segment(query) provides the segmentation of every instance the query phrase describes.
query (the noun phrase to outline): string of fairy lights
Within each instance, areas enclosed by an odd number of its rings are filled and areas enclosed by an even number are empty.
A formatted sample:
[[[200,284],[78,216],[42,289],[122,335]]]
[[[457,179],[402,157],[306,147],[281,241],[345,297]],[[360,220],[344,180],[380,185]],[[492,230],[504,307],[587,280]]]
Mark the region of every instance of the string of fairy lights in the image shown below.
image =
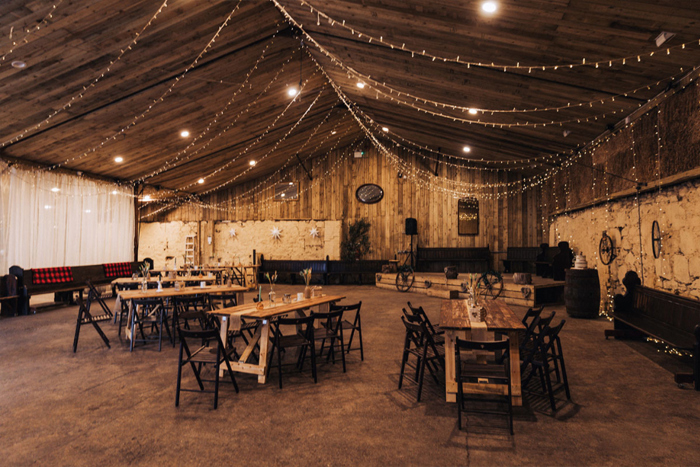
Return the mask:
[[[468,67],[475,66],[500,69],[505,72],[517,70],[538,71],[552,71],[570,69],[588,66],[598,68],[602,66],[626,65],[627,61],[640,62],[655,55],[655,51],[649,52],[642,52],[622,57],[617,57],[595,60],[588,60],[584,57],[575,62],[556,64],[534,64],[481,62],[466,60],[459,55],[451,57],[437,55],[426,51],[426,49],[415,49],[407,47],[405,43],[400,44],[385,39],[382,35],[376,36],[346,24],[346,21],[337,19],[320,10],[305,0],[299,0],[301,5],[309,8],[309,11],[317,16],[317,25],[320,25],[321,17],[332,26],[343,28],[359,39],[363,39],[370,43],[374,43],[409,54],[413,57],[424,57],[436,61],[458,63]],[[692,46],[700,46],[700,40],[688,42],[665,48],[666,55],[670,55],[672,51],[684,50]],[[277,1],[273,0],[278,9],[286,16],[291,16]]]
[[[21,130],[18,134],[11,138],[0,143],[0,148],[17,142],[24,138],[27,134],[39,129],[43,126],[48,124],[53,118],[70,107],[77,101],[83,98],[86,93],[97,85],[112,69],[115,64],[121,61],[122,57],[136,46],[141,36],[148,29],[158,16],[167,6],[167,0],[165,0],[142,28],[134,37],[127,47],[123,48],[114,60],[111,60],[106,68],[101,71],[99,75],[86,85],[83,85],[81,91],[69,98],[69,100],[60,106],[39,123]]]
[[[136,179],[131,182],[142,182],[158,175],[179,165],[179,163],[186,161],[197,155],[225,134],[236,125],[240,117],[248,113],[250,109],[255,107],[262,96],[266,94],[290,62],[294,57],[296,51],[293,51],[291,55],[284,61],[273,77],[256,97],[250,102],[222,129],[205,143],[192,153],[187,154],[187,151],[198,141],[203,138],[225,113],[236,98],[240,90],[244,88],[253,72],[255,71],[264,55],[265,52],[248,73],[244,81],[234,93],[232,97],[207,125],[203,131],[198,135],[194,139],[186,148],[180,151],[172,158],[168,160],[159,168]],[[180,157],[186,154],[186,157]]]
[[[22,39],[14,40],[13,33],[14,35],[14,27],[10,27],[9,38],[12,42],[9,50],[0,57],[0,66],[3,65],[8,56],[12,55],[17,47],[27,44],[31,35],[38,31],[42,28],[46,26],[53,17],[55,11],[63,2],[63,0],[59,0],[53,4],[49,12],[32,28],[22,29],[25,34]]]
[[[133,117],[130,123],[88,150],[79,155],[68,158],[58,163],[52,165],[46,170],[53,170],[62,166],[82,159],[94,153],[103,147],[109,142],[115,140],[126,132],[130,128],[136,125],[138,121],[151,111],[153,107],[164,101],[182,79],[193,69],[212,47],[216,40],[229,23],[234,14],[238,11],[243,0],[239,0],[223,22],[214,34],[192,62],[190,62],[181,74],[175,77],[174,81],[170,85],[161,95],[150,104],[147,109],[137,116]]]

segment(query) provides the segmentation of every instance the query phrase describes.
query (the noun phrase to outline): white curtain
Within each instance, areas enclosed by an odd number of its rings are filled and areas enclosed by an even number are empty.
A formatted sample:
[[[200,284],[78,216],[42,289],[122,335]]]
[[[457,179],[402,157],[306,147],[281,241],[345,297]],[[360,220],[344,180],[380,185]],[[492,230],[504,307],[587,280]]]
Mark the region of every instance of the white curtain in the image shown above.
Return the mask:
[[[0,161],[0,275],[7,274],[10,266],[17,265],[26,268],[85,265],[133,260],[134,216],[134,205],[131,189],[104,182],[95,181],[76,176],[23,168]]]

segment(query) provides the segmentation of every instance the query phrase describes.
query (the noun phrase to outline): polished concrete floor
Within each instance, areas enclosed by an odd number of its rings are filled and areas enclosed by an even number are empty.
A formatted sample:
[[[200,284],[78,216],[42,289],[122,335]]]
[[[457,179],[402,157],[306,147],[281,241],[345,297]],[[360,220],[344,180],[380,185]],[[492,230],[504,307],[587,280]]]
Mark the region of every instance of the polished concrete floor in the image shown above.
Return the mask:
[[[113,345],[107,349],[92,328],[84,326],[77,354],[72,354],[72,344],[76,307],[62,308],[23,317],[0,319],[0,465],[253,465],[594,465],[699,465],[700,392],[675,387],[670,370],[679,363],[646,344],[604,339],[603,330],[612,326],[608,321],[567,319],[562,336],[573,401],[559,397],[557,412],[552,413],[542,396],[526,395],[524,407],[515,411],[515,436],[509,436],[503,419],[469,417],[462,432],[457,428],[455,406],[445,402],[444,389],[427,377],[422,401],[416,404],[414,383],[397,389],[404,331],[399,318],[407,300],[423,305],[436,323],[441,300],[413,293],[403,294],[370,286],[325,287],[323,292],[345,294],[348,302],[363,301],[362,312],[365,347],[365,362],[353,351],[344,374],[339,363],[320,365],[318,384],[314,384],[309,373],[285,373],[285,389],[278,389],[276,370],[272,370],[268,384],[260,385],[254,377],[238,375],[239,395],[228,385],[222,386],[218,410],[214,411],[212,394],[183,393],[180,408],[174,406],[178,351],[167,344],[160,353],[154,345],[137,348],[132,354],[118,337],[115,325],[102,325]],[[278,293],[296,292],[299,287],[278,285]],[[558,317],[567,317],[561,307],[554,307]],[[195,380],[187,373],[186,384]]]

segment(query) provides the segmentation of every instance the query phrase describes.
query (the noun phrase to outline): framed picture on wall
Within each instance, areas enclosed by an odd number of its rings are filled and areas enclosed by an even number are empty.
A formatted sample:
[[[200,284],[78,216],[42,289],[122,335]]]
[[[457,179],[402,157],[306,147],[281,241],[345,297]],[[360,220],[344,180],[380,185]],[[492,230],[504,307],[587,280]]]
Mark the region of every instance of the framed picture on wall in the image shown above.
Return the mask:
[[[479,204],[477,198],[463,198],[458,201],[458,235],[478,235],[479,231]]]

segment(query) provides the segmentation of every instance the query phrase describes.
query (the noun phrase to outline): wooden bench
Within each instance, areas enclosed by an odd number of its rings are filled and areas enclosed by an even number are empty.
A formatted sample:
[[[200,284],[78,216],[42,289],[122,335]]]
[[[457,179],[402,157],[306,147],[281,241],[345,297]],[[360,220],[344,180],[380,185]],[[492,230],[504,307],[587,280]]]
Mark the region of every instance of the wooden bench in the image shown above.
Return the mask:
[[[86,285],[86,280],[95,285],[102,285],[111,283],[115,278],[128,276],[137,271],[140,263],[136,262],[125,262],[80,266],[70,266],[61,268],[66,272],[67,276],[59,281],[50,281],[38,280],[37,274],[51,268],[33,269],[24,269],[18,266],[12,266],[9,272],[17,277],[18,303],[18,314],[29,314],[31,309],[30,304],[31,297],[35,295],[54,293],[54,302],[74,304],[73,297],[74,292],[78,292],[81,298]],[[113,268],[113,265],[124,265],[123,270]]]
[[[374,284],[376,281],[376,273],[381,272],[382,266],[387,262],[382,260],[360,260],[356,261],[328,261],[328,272],[327,283],[336,284],[344,284],[349,279],[353,282],[359,284]]]
[[[490,268],[491,260],[491,255],[488,245],[487,247],[469,248],[417,248],[416,270],[423,272],[438,272],[443,273],[446,266],[456,266],[459,273],[484,272]]]
[[[627,289],[626,295],[616,295],[614,310],[611,314],[614,320],[614,330],[605,330],[605,336],[619,338],[647,336],[676,349],[687,351],[693,353],[693,374],[676,374],[675,379],[678,384],[694,381],[696,391],[700,391],[700,301],[679,296],[639,285],[636,273],[628,272],[623,283]]]
[[[303,282],[303,278],[299,274],[302,270],[310,268],[312,271],[312,282],[325,284],[327,281],[327,264],[325,260],[266,260],[262,254],[260,257],[259,280],[259,284],[266,284],[265,272],[271,274],[277,272],[279,282],[288,282],[292,284],[299,282]]]
[[[533,273],[535,268],[535,263],[541,250],[539,247],[508,247],[506,258],[502,260],[505,272],[505,273],[518,272]]]

